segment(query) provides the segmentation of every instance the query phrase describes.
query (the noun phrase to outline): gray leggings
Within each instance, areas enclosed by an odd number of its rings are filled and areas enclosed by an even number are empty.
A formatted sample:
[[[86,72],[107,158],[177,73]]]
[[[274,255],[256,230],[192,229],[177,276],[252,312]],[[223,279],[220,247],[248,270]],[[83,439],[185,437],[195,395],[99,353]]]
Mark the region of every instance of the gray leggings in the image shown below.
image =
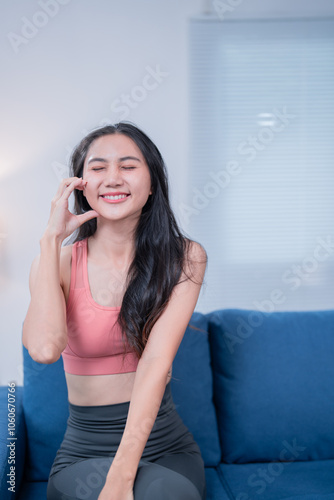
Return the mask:
[[[51,469],[48,483],[47,500],[96,500],[105,483],[105,479],[122,436],[126,421],[129,403],[101,406],[79,406],[69,403],[70,414],[64,438]],[[140,461],[134,485],[134,500],[205,500],[206,496],[204,465],[198,446],[176,411],[172,397],[169,383],[166,388],[158,414]]]

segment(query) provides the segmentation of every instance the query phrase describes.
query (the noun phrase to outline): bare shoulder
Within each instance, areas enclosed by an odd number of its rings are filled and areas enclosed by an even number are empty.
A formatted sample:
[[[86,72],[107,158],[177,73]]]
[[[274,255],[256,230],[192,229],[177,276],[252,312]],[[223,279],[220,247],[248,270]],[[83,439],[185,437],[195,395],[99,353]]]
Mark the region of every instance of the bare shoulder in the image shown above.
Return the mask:
[[[203,262],[203,261],[207,262],[207,255],[206,251],[203,246],[199,243],[195,241],[188,239],[187,238],[188,246],[188,253],[187,251],[188,258],[194,261]]]
[[[196,281],[202,283],[204,276],[208,259],[206,250],[204,248],[201,244],[195,241],[186,238],[187,245],[185,255],[184,268],[183,272],[183,276]]]

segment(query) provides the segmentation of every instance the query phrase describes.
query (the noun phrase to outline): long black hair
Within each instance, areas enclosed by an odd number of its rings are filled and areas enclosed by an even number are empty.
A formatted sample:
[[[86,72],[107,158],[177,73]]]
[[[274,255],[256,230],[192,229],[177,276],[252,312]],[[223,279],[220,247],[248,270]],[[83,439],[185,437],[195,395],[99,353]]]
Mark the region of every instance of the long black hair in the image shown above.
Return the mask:
[[[148,136],[141,130],[129,122],[120,122],[114,125],[108,125],[94,130],[82,139],[72,154],[70,167],[72,176],[82,177],[85,158],[92,143],[98,138],[105,135],[122,134],[133,140],[143,155],[150,172],[152,192],[142,210],[135,232],[135,254],[128,271],[126,287],[118,319],[129,344],[140,358],[152,328],[166,307],[174,287],[179,282],[185,267],[188,252],[191,241],[183,234],[178,226],[170,205],[167,171],[164,161],[158,149]],[[94,234],[97,227],[97,222],[95,217],[80,226],[74,241],[82,240]],[[81,190],[75,190],[75,214],[81,214],[92,209]]]

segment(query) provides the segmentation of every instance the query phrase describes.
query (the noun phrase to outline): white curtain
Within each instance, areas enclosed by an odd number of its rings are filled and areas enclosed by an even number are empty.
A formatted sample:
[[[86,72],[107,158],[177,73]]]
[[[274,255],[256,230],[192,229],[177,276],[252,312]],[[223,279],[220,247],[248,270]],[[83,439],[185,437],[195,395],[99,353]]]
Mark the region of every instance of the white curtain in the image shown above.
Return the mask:
[[[189,198],[180,204],[179,211],[191,237],[203,244],[209,256],[206,283],[196,308],[203,312],[229,307],[265,310],[320,310],[334,308],[334,24],[334,20],[233,21],[229,22],[202,18],[190,21],[190,171]]]

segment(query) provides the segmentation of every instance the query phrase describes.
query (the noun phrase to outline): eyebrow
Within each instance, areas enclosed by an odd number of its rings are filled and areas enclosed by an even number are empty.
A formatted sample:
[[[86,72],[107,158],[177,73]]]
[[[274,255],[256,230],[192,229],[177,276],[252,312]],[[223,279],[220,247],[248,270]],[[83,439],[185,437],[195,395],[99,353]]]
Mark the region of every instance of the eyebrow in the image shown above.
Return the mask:
[[[93,157],[88,161],[88,165],[89,164],[93,162],[100,162],[107,163],[108,161],[104,158],[97,157]],[[138,158],[131,156],[126,156],[118,159],[119,162],[130,160],[134,160],[140,162],[142,161]]]

